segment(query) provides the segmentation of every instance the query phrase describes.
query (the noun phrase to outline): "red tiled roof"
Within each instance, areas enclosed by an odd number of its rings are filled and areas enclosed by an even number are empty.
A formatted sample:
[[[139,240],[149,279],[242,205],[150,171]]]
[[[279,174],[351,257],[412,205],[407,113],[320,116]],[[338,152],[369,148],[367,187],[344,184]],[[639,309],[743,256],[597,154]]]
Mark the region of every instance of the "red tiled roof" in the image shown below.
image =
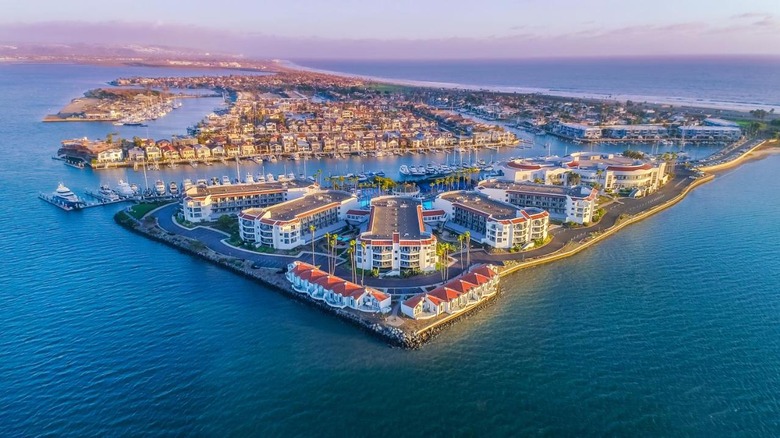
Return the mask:
[[[463,280],[470,283],[475,285],[479,285],[484,284],[491,280],[487,277],[478,273],[470,273],[460,278]]]
[[[458,298],[461,294],[461,293],[449,287],[450,283],[448,283],[447,286],[442,286],[438,287],[429,293],[430,296],[436,297],[443,301],[449,302],[454,300]]]
[[[405,302],[402,303],[408,307],[412,307],[412,308],[419,304],[425,298],[425,294],[418,294],[404,301]]]
[[[477,267],[476,267],[471,270],[472,273],[477,273],[486,277],[491,278],[495,276],[496,275],[495,271],[494,271],[486,265],[481,265]]]

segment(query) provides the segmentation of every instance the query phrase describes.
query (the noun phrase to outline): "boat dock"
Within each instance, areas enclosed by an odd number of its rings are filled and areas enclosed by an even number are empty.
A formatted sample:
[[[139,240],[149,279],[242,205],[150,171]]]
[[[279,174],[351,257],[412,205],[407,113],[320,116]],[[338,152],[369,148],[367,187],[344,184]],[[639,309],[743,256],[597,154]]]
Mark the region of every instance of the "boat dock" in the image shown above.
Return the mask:
[[[74,206],[68,205],[58,201],[53,197],[44,193],[40,193],[38,197],[43,200],[65,211],[74,211],[88,208],[97,207],[127,202],[135,202],[135,199],[125,198],[114,200],[108,200],[97,197],[89,192],[86,193],[99,201],[97,202],[85,202],[83,201]]]

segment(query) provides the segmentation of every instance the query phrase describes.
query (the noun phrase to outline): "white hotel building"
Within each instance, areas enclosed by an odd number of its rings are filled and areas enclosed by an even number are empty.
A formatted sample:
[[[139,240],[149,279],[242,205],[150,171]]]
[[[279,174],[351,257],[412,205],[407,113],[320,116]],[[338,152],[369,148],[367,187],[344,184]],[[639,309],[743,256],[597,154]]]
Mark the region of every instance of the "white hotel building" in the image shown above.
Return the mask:
[[[398,196],[385,196],[372,199],[370,210],[369,219],[364,232],[360,234],[356,248],[356,259],[358,267],[365,270],[379,269],[384,272],[399,273],[403,270],[418,270],[424,272],[435,271],[437,262],[436,247],[437,239],[425,226],[421,201],[415,198]],[[362,250],[365,243],[365,252]]]
[[[653,192],[662,186],[667,180],[665,161],[646,159],[639,160],[618,155],[593,152],[577,152],[564,157],[551,157],[543,159],[519,159],[510,161],[499,166],[503,173],[502,180],[514,182],[534,182],[539,181],[545,184],[568,184],[568,173],[579,174],[582,183],[591,184],[598,183],[604,191],[637,190],[640,195]]]
[[[498,248],[507,249],[518,246],[523,246],[535,240],[547,238],[549,221],[549,213],[538,208],[520,209],[513,205],[490,198],[483,194],[470,191],[454,191],[444,193],[438,196],[434,202],[434,206],[443,210],[447,213],[447,221],[445,227],[449,228],[460,234],[469,230],[472,240]]]
[[[193,187],[186,191],[182,204],[184,219],[193,223],[213,221],[224,215],[236,215],[243,210],[251,208],[263,208],[301,197],[319,190],[317,185],[305,180],[291,180],[283,182],[275,182],[202,186]]]
[[[548,212],[551,218],[563,222],[573,222],[579,224],[585,224],[590,223],[597,208],[598,191],[594,189],[583,186],[568,187],[564,186],[536,184],[528,182],[524,183],[517,183],[495,180],[488,180],[480,183],[476,190],[494,199],[508,203],[521,208],[533,207],[540,208]]]
[[[327,233],[339,230],[347,226],[346,217],[349,210],[358,206],[359,202],[355,196],[342,191],[329,190],[320,192],[311,193],[302,197],[265,208],[253,208],[242,211],[239,215],[239,228],[240,236],[243,241],[270,248],[287,250],[311,243],[312,239],[316,239]],[[316,228],[312,236],[310,229],[312,224]]]

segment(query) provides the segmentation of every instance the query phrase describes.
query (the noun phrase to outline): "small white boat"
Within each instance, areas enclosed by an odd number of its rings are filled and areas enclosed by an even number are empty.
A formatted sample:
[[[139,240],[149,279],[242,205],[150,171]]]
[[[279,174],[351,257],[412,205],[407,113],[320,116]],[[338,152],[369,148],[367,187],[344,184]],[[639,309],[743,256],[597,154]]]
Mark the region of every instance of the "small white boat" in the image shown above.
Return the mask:
[[[116,201],[120,199],[119,195],[107,185],[102,184],[98,190],[98,194],[101,199],[107,201]]]
[[[165,183],[161,180],[157,180],[155,184],[155,192],[158,196],[162,196],[165,195],[166,191],[166,187]]]
[[[222,185],[230,185],[231,183],[231,182],[228,176],[223,176],[221,182]]]
[[[115,192],[121,197],[131,197],[135,195],[134,191],[128,183],[120,179],[116,187]]]

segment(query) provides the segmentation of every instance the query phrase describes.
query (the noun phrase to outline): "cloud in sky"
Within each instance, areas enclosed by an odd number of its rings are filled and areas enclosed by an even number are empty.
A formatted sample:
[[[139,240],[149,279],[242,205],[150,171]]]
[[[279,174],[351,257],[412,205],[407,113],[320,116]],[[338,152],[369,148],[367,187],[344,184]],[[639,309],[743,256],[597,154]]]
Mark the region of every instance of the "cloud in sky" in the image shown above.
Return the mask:
[[[733,17],[729,22],[721,24],[693,21],[651,25],[644,24],[607,27],[589,23],[583,28],[555,34],[544,33],[543,28],[518,26],[512,34],[481,37],[415,38],[325,38],[276,36],[262,33],[224,30],[209,27],[151,22],[127,22],[119,21],[95,23],[68,21],[0,24],[0,43],[40,43],[124,45],[129,44],[170,46],[266,58],[446,59],[479,58],[503,58],[599,56],[730,55],[749,55],[753,54],[780,55],[780,46],[766,43],[766,37],[780,31],[780,22],[772,15],[751,13]]]

